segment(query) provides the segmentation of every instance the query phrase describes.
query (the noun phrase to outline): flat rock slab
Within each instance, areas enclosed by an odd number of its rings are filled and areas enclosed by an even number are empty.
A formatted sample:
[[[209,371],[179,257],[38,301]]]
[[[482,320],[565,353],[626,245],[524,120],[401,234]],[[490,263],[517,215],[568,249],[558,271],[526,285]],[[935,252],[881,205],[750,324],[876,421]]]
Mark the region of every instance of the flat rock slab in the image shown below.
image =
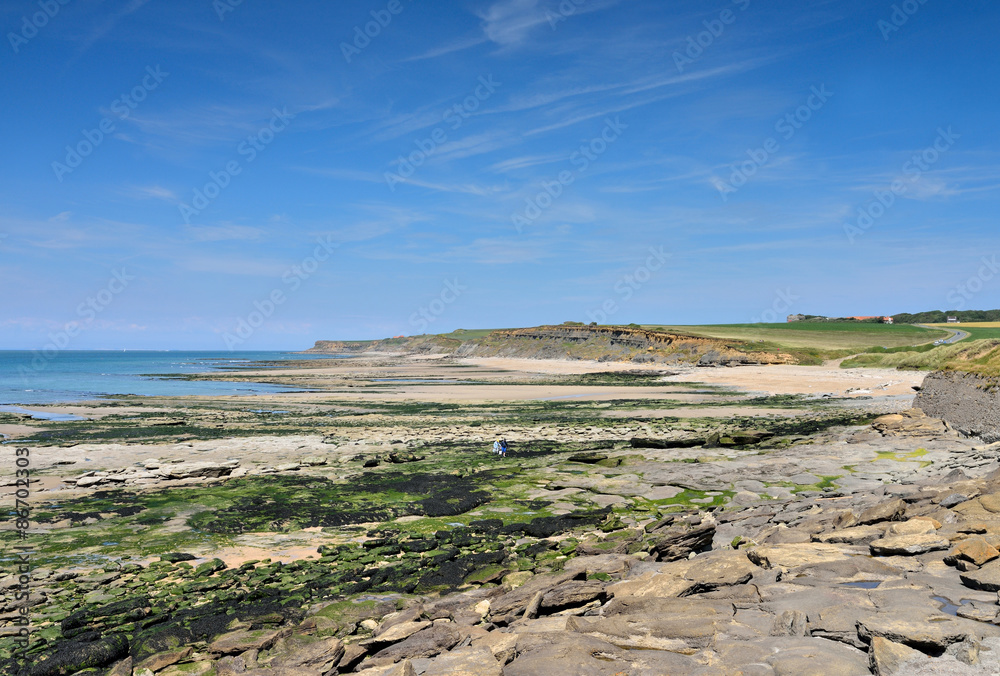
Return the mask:
[[[413,659],[434,657],[452,648],[459,643],[462,637],[456,627],[444,625],[436,625],[425,629],[421,630],[402,641],[394,644],[376,653],[371,659],[371,666],[381,666]]]
[[[266,650],[272,647],[278,640],[291,634],[291,629],[270,630],[237,631],[222,635],[208,646],[209,653],[225,655],[237,654],[251,650]]]
[[[706,647],[719,633],[734,633],[735,626],[733,605],[728,602],[686,598],[624,597],[613,600],[605,609],[605,617],[570,617],[567,623],[567,629],[599,638],[621,647],[671,651],[682,653],[692,653],[697,649]]]
[[[958,607],[956,614],[960,617],[981,622],[993,623],[997,618],[1000,613],[1000,608],[995,604],[989,604],[973,601],[965,604]]]
[[[763,546],[747,550],[749,556],[752,560],[765,567],[782,567],[790,570],[802,567],[843,560],[850,558],[843,548],[832,544],[811,543],[809,544],[787,544]]]
[[[977,536],[973,536],[958,543],[950,553],[949,558],[965,560],[978,566],[982,566],[991,561],[1000,557],[1000,552],[993,546],[986,542],[984,538]]]
[[[411,661],[407,660],[397,664],[368,668],[357,673],[362,676],[418,676]]]
[[[816,536],[816,540],[821,543],[833,544],[837,543],[850,544],[867,544],[882,537],[885,533],[885,527],[876,525],[870,525],[868,526],[859,526],[837,530],[821,534]]]
[[[671,499],[682,493],[683,489],[673,486],[656,486],[646,494],[643,496],[649,500],[658,500]]]
[[[963,584],[971,588],[986,591],[993,592],[1000,591],[1000,560],[993,560],[983,566],[977,570],[965,572],[960,574],[960,578]]]
[[[482,646],[475,647],[467,646],[441,655],[435,658],[424,660],[413,660],[414,667],[418,672],[432,676],[501,676],[503,668],[489,648]]]
[[[716,589],[721,587],[744,584],[759,570],[747,557],[744,551],[712,551],[692,559],[670,562],[642,572],[634,579],[628,579],[610,586],[608,590],[614,597],[629,596],[647,596],[676,597]]]
[[[368,639],[367,644],[379,644],[386,645],[401,641],[418,632],[431,626],[431,621],[415,621],[411,622],[404,622],[390,627],[372,639]]]
[[[697,673],[705,673],[702,666],[689,657],[666,651],[628,651],[599,639],[581,634],[559,635],[522,635],[517,639],[517,658],[503,668],[503,676],[552,676],[564,674],[578,676],[619,676],[624,673],[630,676],[662,676],[667,673],[676,676],[686,676]]]
[[[901,520],[906,511],[906,504],[899,498],[881,503],[880,503],[863,511],[859,516],[858,521],[858,525],[867,525],[880,522]]]
[[[780,676],[857,676],[870,675],[868,655],[856,648],[820,638],[800,637],[775,637],[752,642],[719,639],[715,645],[716,661],[719,676],[728,676],[732,674],[756,674]]]
[[[926,533],[914,535],[896,535],[872,541],[869,545],[871,552],[874,556],[913,556],[939,550],[947,550],[950,546],[950,542],[935,533]]]
[[[567,628],[608,642],[621,647],[655,650],[664,650],[673,652],[691,654],[710,645],[716,636],[725,632],[733,622],[732,617],[718,616],[700,616],[690,615],[682,617],[619,616],[606,618],[572,617],[567,623]]]
[[[900,643],[922,651],[940,653],[950,645],[964,641],[970,634],[970,628],[967,621],[945,615],[922,617],[918,614],[915,620],[896,612],[880,612],[858,621],[858,634],[864,640],[870,641],[876,637],[880,637],[896,643]]]
[[[271,664],[272,668],[280,668],[294,673],[309,674],[324,674],[328,672],[338,663],[345,653],[344,644],[336,637],[305,644],[296,643],[286,646],[288,654],[274,660]]]
[[[620,575],[625,573],[640,560],[634,556],[623,554],[601,554],[592,556],[578,556],[567,560],[564,567],[565,572],[578,572],[583,571],[587,574],[604,573],[610,575]]]
[[[602,602],[607,598],[607,594],[604,583],[597,581],[570,581],[557,586],[543,594],[539,603],[539,611],[549,614],[567,608],[582,606],[592,601],[598,600]]]

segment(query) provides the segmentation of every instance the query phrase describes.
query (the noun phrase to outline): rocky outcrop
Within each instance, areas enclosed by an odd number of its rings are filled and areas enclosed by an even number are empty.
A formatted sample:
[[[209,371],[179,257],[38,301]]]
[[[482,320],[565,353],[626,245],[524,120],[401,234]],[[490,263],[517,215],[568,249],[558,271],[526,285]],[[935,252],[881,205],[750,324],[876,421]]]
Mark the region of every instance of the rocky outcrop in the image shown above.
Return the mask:
[[[385,354],[404,354],[408,355],[429,354],[450,354],[462,343],[458,340],[436,335],[422,335],[409,337],[398,337],[372,341],[316,341],[314,347],[304,352],[309,353],[332,354],[360,354],[364,353]]]
[[[927,436],[946,433],[946,427],[943,421],[927,416],[920,408],[913,408],[898,414],[890,414],[878,417],[872,424],[873,428],[886,436]]]
[[[157,461],[145,461],[140,467],[129,467],[117,470],[99,471],[90,471],[73,478],[65,478],[63,483],[72,484],[79,488],[105,488],[109,486],[126,486],[135,487],[152,485],[162,482],[196,479],[216,479],[226,477],[237,477],[246,474],[246,470],[242,469],[238,460],[227,461],[222,463],[210,462],[186,462],[165,464],[161,466]],[[296,462],[295,469],[300,466]]]
[[[666,363],[694,363],[705,366],[771,363],[795,363],[791,356],[762,353],[748,353],[737,350],[721,340],[653,331],[639,328],[594,326],[544,326],[532,328],[492,331],[487,337],[465,342],[455,352],[456,356],[554,359],[567,358],[592,359],[600,361],[626,361]]]
[[[762,352],[744,352],[723,340],[653,331],[632,327],[562,325],[493,331],[484,337],[464,341],[444,336],[430,335],[394,338],[375,341],[318,341],[308,352],[331,354],[452,354],[459,357],[492,357],[546,359],[587,359],[601,361],[633,361],[639,363],[691,363],[706,366],[797,363],[791,355]]]
[[[1000,379],[957,371],[934,372],[926,377],[914,403],[928,415],[942,419],[964,435],[979,437],[989,443],[1000,441]]]

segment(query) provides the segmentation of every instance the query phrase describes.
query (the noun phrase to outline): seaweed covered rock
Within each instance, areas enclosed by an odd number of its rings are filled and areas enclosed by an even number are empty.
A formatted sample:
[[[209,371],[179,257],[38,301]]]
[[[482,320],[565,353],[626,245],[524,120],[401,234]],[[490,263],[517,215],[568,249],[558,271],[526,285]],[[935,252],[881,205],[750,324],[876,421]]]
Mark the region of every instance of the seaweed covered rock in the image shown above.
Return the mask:
[[[59,644],[54,652],[31,665],[27,673],[31,676],[61,676],[78,672],[90,668],[106,667],[127,656],[129,651],[129,642],[123,635],[113,635],[90,642],[66,642]]]

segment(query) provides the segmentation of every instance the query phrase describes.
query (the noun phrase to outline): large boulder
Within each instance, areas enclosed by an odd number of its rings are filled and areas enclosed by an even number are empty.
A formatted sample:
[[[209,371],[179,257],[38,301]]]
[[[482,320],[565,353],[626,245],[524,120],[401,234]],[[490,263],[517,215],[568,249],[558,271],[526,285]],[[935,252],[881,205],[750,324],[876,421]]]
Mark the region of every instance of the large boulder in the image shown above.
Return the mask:
[[[914,408],[899,414],[891,414],[882,416],[873,421],[872,427],[885,436],[930,436],[944,433],[947,429],[945,425],[941,420],[927,416],[924,411],[918,408]]]

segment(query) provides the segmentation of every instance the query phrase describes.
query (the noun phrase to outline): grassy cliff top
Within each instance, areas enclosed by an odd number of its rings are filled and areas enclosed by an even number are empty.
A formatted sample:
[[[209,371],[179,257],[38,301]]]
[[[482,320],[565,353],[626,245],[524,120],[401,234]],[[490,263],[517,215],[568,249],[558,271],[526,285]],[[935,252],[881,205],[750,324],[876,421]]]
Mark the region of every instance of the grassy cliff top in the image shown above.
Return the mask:
[[[746,341],[762,341],[792,348],[812,348],[820,350],[849,350],[858,351],[877,346],[891,348],[929,343],[949,335],[948,331],[911,325],[896,325],[842,322],[803,322],[772,324],[741,324],[694,326],[660,326],[647,328],[727,340]]]
[[[474,347],[491,348],[506,347],[513,357],[525,337],[540,332],[557,330],[593,331],[594,340],[589,353],[586,345],[576,344],[573,354],[576,358],[627,358],[622,355],[612,355],[600,341],[608,328],[641,333],[650,332],[714,341],[712,349],[732,351],[748,355],[765,363],[821,364],[825,361],[868,352],[902,351],[912,348],[923,350],[932,348],[935,341],[952,335],[952,331],[946,329],[911,325],[838,322],[803,322],[792,323],[677,326],[655,325],[603,326],[585,325],[577,322],[524,329],[457,329],[449,333],[391,338],[375,341],[318,342],[315,351],[334,352],[395,351],[407,353],[439,352],[452,353],[461,348],[470,352]],[[1000,339],[1000,327],[976,329],[983,331],[996,331]],[[522,356],[540,358],[538,354],[525,352]]]

